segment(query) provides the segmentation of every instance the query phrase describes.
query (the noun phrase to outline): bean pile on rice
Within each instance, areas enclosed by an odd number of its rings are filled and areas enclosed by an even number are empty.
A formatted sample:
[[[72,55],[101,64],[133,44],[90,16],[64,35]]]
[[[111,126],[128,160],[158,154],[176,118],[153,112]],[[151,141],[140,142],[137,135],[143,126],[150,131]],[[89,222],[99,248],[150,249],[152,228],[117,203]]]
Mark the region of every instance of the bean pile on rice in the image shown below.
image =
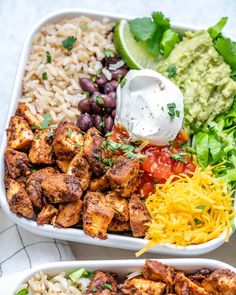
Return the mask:
[[[28,290],[28,294],[31,295],[80,295],[85,294],[88,285],[90,281],[90,279],[86,278],[80,278],[78,281],[77,286],[79,285],[79,288],[77,287],[72,283],[70,279],[67,278],[65,272],[63,272],[53,277],[49,277],[41,271],[35,275],[28,280],[28,282],[21,287],[20,290],[27,288]]]
[[[113,33],[114,23],[105,18],[100,21],[81,16],[69,19],[63,19],[55,23],[45,26],[34,38],[32,42],[32,49],[26,69],[22,87],[22,95],[21,102],[25,102],[34,114],[42,121],[44,113],[48,113],[51,115],[52,123],[56,124],[63,120],[67,120],[75,122],[76,118],[79,113],[77,106],[79,101],[85,97],[79,84],[79,78],[84,77],[90,77],[96,74],[98,70],[102,68],[101,60],[104,58],[104,50],[110,50],[115,51],[113,40]],[[63,47],[62,41],[72,36],[78,39],[74,44],[71,51]],[[51,56],[51,63],[47,63],[47,51]],[[43,73],[47,72],[47,79],[43,80]]]

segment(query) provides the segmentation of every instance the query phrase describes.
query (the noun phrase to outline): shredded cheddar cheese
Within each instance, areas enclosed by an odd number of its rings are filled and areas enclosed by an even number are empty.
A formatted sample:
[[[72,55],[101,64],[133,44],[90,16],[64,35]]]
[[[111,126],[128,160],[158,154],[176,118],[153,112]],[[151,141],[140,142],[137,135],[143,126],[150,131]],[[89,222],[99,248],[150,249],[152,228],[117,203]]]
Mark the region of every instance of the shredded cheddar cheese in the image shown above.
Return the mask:
[[[146,237],[149,241],[146,247],[137,253],[137,257],[142,254],[153,246],[162,244],[174,244],[184,246],[203,243],[218,237],[225,231],[225,240],[228,241],[230,229],[230,221],[235,215],[232,196],[233,192],[229,193],[227,190],[227,184],[223,179],[219,180],[215,179],[211,166],[203,170],[197,167],[191,178],[187,175],[171,176],[165,184],[157,184],[155,193],[147,198],[146,203],[147,208],[151,217],[150,225]]]

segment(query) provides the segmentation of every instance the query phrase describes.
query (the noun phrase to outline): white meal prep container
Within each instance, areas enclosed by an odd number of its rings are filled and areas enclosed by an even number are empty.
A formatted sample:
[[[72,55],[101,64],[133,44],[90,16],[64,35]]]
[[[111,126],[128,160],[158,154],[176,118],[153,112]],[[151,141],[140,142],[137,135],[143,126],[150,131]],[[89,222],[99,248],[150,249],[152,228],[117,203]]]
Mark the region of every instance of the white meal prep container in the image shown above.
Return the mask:
[[[81,261],[75,261],[59,262],[44,264],[18,274],[14,279],[14,284],[9,284],[12,276],[5,280],[0,281],[0,290],[3,291],[6,287],[5,293],[0,294],[15,295],[15,292],[20,290],[18,289],[33,276],[40,271],[50,275],[55,275],[61,272],[70,273],[82,267],[84,267],[90,271],[100,270],[110,272],[117,273],[119,278],[124,278],[130,273],[141,270],[146,260],[115,260]],[[232,266],[227,264],[220,261],[208,259],[160,259],[157,261],[164,263],[164,264],[173,266],[177,270],[181,270],[188,274],[193,273],[202,268],[207,268],[213,271],[218,268],[223,269],[229,269],[236,272],[236,269]]]
[[[51,225],[39,225],[34,221],[18,216],[10,211],[6,196],[3,180],[4,174],[4,150],[7,143],[6,134],[4,133],[0,149],[1,160],[0,165],[0,205],[9,217],[15,222],[27,230],[39,235],[71,241],[95,245],[102,246],[134,250],[139,250],[146,246],[147,240],[132,237],[119,234],[109,234],[107,240],[100,240],[97,238],[92,238],[79,229],[69,228],[55,228]],[[21,95],[22,80],[24,75],[24,71],[31,49],[31,43],[34,36],[41,28],[49,23],[54,22],[59,19],[66,17],[74,17],[84,15],[96,19],[101,19],[105,17],[115,21],[121,18],[131,19],[131,17],[120,15],[100,13],[94,11],[82,10],[64,10],[52,14],[46,17],[37,24],[31,31],[25,41],[22,50],[14,85],[7,117],[4,130],[6,129],[11,116],[14,115],[18,102],[18,100]],[[184,247],[172,245],[162,245],[154,247],[149,252],[172,255],[182,255],[189,256],[207,253],[217,248],[224,243],[225,234],[223,233],[221,236],[205,243]],[[191,26],[173,25],[173,26],[177,31],[196,30],[200,28]],[[230,235],[234,232],[231,230]]]

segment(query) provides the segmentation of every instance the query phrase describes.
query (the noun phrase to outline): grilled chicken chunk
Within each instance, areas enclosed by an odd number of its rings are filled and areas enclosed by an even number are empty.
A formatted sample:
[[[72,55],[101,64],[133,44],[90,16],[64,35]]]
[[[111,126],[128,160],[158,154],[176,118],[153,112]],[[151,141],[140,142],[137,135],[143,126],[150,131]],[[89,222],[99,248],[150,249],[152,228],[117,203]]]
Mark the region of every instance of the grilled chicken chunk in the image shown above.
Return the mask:
[[[31,200],[35,208],[41,209],[43,204],[42,199],[43,197],[41,185],[42,181],[46,179],[49,175],[55,173],[55,170],[51,167],[47,167],[45,168],[44,168],[32,173],[28,178],[26,182],[26,189]]]
[[[24,176],[28,176],[31,172],[30,165],[31,167],[29,159],[26,153],[20,152],[10,148],[6,148],[5,151],[4,155],[9,174],[12,177],[10,178],[16,179],[17,177]]]
[[[114,216],[114,211],[109,205],[106,200],[105,196],[101,193],[97,192],[87,192],[84,201],[85,206],[83,216],[83,228],[85,232],[86,233],[92,237],[97,237],[101,239],[106,239],[107,237],[107,231],[108,227],[112,220]]]
[[[142,273],[145,279],[147,279],[155,281],[161,281],[171,285],[173,285],[174,269],[170,266],[166,266],[163,264],[157,261],[147,259],[143,268]]]
[[[110,183],[109,182],[105,177],[104,175],[97,178],[93,179],[92,178],[89,189],[91,191],[103,191],[109,188],[110,187]]]
[[[24,117],[24,118],[28,123],[31,127],[39,128],[41,124],[35,115],[33,114],[32,113],[26,104],[22,103],[18,106],[16,113],[18,115]]]
[[[35,134],[34,140],[32,144],[31,148],[29,152],[29,157],[30,161],[34,164],[44,164],[49,165],[54,163],[54,159],[53,156],[51,143],[50,130],[48,129],[45,129],[41,130],[37,130]]]
[[[208,294],[219,295],[221,294],[226,295],[235,295],[236,293],[236,273],[233,272],[229,270],[218,269],[213,272],[209,277],[202,282],[202,286]]]
[[[98,176],[104,174],[105,170],[105,166],[103,162],[103,161],[105,157],[105,152],[102,148],[101,146],[103,142],[105,139],[101,136],[99,134],[97,129],[95,128],[90,128],[87,132],[85,136],[84,147],[84,152],[87,159],[94,173]]]
[[[66,160],[68,159],[64,160],[56,160],[56,163],[59,169],[62,173],[67,173],[68,168],[70,163],[70,160]]]
[[[200,285],[202,281],[206,279],[211,273],[212,272],[208,269],[206,268],[202,268],[204,269],[201,269],[195,273],[191,275],[186,276],[190,279],[190,280],[199,285]]]
[[[82,151],[80,153],[76,154],[72,160],[71,161],[67,170],[67,174],[71,175],[75,175],[79,180],[81,188],[83,191],[87,189],[88,189],[89,186],[91,181],[92,172],[89,164]]]
[[[23,117],[19,116],[12,116],[10,120],[8,129],[7,130],[7,136],[8,144],[7,142],[8,147],[13,148],[11,149],[21,150],[27,148],[29,148],[34,139],[34,136],[32,131],[28,123]]]
[[[120,197],[115,193],[113,192],[109,192],[109,193],[105,195],[107,201],[109,205],[115,212],[114,218],[122,222],[130,220],[129,219],[129,211],[128,200],[124,198]]]
[[[112,274],[99,271],[96,271],[94,276],[87,288],[86,294],[103,295],[113,295],[117,294],[118,288],[118,283],[114,276]]]
[[[124,156],[122,156],[116,159],[119,161],[111,167],[106,173],[105,177],[110,181],[112,189],[113,189],[123,197],[130,197],[131,194],[136,191],[139,181],[138,175],[139,173],[139,162],[138,158],[130,159]]]
[[[53,206],[54,205],[48,204],[46,203],[40,212],[37,217],[37,224],[41,225],[46,224],[50,224],[53,217],[57,215],[58,213],[58,209]]]
[[[70,160],[75,154],[79,152],[81,147],[83,146],[84,140],[79,128],[74,124],[69,122],[61,122],[58,126],[55,132],[53,141],[53,145],[54,151],[58,159],[63,160]]]
[[[113,232],[122,232],[129,231],[130,229],[130,225],[129,221],[120,221],[115,218],[114,217],[108,227],[108,231]]]
[[[194,283],[183,274],[184,273],[177,272],[174,279],[174,288],[177,295],[183,295],[187,294],[196,295],[208,295],[208,293],[201,287]]]
[[[72,175],[68,175],[56,173],[52,174],[50,174],[42,181],[41,185],[43,193],[46,196],[49,203],[62,203],[71,202],[81,198],[82,192],[82,190],[81,190],[78,178]]]
[[[142,201],[138,195],[134,194],[132,196],[129,201],[129,205],[130,223],[132,232],[134,237],[144,237],[148,229],[148,223],[150,220],[150,216],[147,209],[145,204]]]
[[[150,280],[145,279],[141,277],[136,277],[132,279],[127,279],[124,284],[124,286],[122,289],[122,290],[124,294],[133,295],[159,295],[163,294],[164,290],[165,290],[166,284],[161,282],[154,282]]]
[[[82,206],[82,202],[79,198],[78,200],[64,204],[61,207],[57,216],[55,220],[54,225],[60,227],[69,227],[74,225],[78,223],[80,219],[80,215]]]
[[[25,217],[31,219],[34,217],[34,212],[32,203],[26,191],[22,185],[15,181],[16,180],[11,179],[9,182],[9,186],[7,192],[7,196],[8,202],[10,206],[11,211],[15,213]]]

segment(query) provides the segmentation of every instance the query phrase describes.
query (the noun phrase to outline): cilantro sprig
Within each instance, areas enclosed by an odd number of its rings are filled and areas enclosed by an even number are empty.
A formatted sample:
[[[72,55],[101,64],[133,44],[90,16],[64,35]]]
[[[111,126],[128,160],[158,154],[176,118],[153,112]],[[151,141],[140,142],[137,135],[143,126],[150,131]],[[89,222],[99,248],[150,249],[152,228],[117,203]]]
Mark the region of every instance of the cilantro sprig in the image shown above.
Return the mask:
[[[65,48],[70,51],[72,50],[74,44],[77,40],[77,38],[73,36],[72,36],[70,37],[69,37],[66,39],[62,41],[62,43],[64,47]]]
[[[131,32],[133,36],[136,41],[141,42],[145,45],[149,53],[153,55],[153,56],[157,56],[161,54],[166,58],[170,53],[176,44],[180,41],[179,34],[175,32],[171,29],[170,20],[164,16],[162,12],[153,12],[150,17],[137,18],[129,21],[129,25]]]

